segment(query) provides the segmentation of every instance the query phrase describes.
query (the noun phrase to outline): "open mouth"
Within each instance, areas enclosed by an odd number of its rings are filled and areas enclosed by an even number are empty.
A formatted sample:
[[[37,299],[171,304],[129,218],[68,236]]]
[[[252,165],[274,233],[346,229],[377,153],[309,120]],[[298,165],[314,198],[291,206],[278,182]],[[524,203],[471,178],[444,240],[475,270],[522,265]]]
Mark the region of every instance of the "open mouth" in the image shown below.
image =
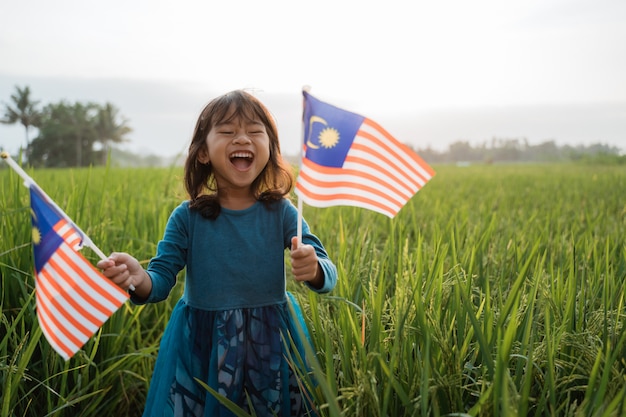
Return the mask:
[[[252,164],[254,157],[251,152],[233,152],[229,157],[232,164],[239,170],[245,170],[249,168]]]

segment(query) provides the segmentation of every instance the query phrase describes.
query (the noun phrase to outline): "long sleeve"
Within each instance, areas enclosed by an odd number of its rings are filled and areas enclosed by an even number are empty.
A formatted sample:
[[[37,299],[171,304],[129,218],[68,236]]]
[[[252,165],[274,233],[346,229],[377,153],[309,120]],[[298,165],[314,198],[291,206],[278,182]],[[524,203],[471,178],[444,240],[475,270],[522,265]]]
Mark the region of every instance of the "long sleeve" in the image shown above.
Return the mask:
[[[176,282],[176,278],[179,272],[185,267],[187,254],[188,236],[187,203],[183,203],[173,211],[168,220],[163,238],[157,245],[157,252],[148,265],[147,272],[152,281],[152,290],[147,300],[139,301],[134,298],[130,299],[136,304],[155,303],[166,299],[169,295]]]

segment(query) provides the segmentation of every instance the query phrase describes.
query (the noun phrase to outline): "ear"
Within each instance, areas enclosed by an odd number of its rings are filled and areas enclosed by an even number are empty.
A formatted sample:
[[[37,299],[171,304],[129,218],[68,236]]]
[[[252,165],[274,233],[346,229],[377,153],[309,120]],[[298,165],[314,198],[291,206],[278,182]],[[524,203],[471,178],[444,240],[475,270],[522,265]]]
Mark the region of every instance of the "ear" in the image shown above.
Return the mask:
[[[198,161],[202,164],[208,164],[210,161],[208,150],[204,146],[198,153],[198,158],[197,156]]]

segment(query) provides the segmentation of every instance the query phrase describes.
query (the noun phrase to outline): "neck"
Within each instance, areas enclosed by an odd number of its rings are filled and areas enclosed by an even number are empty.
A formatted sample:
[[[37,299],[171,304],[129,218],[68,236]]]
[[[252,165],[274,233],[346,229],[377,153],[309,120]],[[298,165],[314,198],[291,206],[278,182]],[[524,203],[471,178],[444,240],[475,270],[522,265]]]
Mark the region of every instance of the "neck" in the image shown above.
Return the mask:
[[[225,208],[235,210],[242,210],[247,208],[253,205],[257,201],[254,197],[251,192],[242,193],[220,192],[218,197],[220,205]]]

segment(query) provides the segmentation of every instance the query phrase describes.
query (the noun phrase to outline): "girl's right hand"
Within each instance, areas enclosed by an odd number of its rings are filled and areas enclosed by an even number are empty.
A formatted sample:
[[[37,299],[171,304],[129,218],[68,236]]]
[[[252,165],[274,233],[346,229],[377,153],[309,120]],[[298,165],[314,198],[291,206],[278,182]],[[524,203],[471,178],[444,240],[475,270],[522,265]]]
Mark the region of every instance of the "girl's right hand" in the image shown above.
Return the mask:
[[[127,290],[133,285],[138,296],[149,295],[151,288],[151,281],[146,272],[137,259],[126,253],[119,253],[113,252],[108,259],[99,261],[96,266],[101,269],[104,276],[110,279],[122,289]],[[148,281],[150,281],[148,289]]]

